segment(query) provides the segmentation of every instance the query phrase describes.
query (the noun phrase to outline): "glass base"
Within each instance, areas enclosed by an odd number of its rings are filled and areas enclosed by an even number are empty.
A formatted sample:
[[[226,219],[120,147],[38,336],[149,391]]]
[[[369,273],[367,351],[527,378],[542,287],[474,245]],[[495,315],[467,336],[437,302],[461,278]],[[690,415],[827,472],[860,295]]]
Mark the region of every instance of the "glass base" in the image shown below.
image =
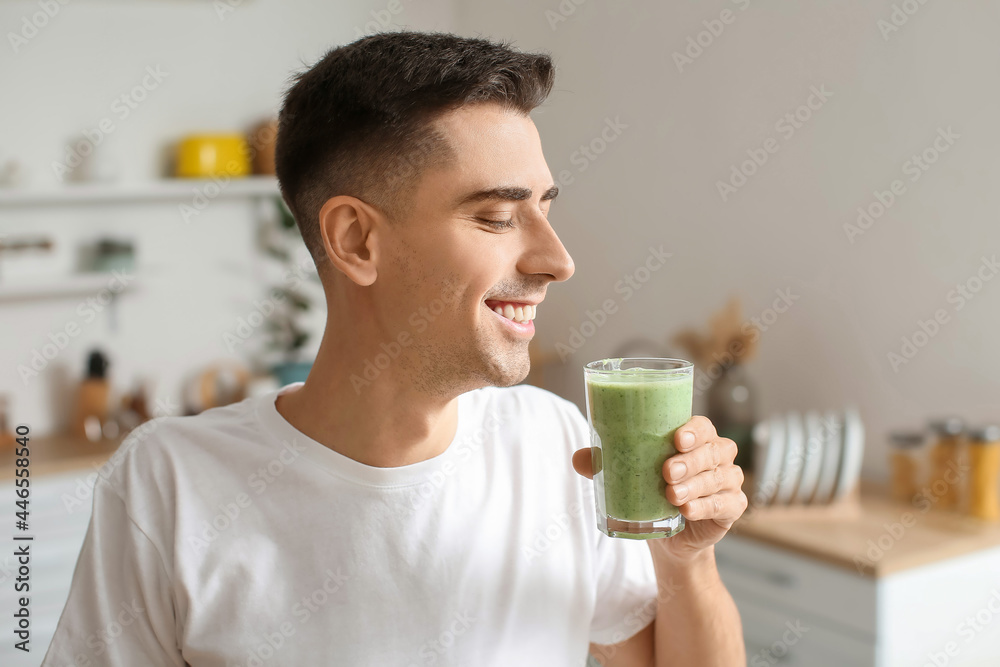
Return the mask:
[[[610,537],[633,539],[653,539],[670,537],[682,531],[686,525],[683,515],[678,515],[655,521],[637,522],[619,520],[609,516],[598,516],[598,526],[601,531]]]

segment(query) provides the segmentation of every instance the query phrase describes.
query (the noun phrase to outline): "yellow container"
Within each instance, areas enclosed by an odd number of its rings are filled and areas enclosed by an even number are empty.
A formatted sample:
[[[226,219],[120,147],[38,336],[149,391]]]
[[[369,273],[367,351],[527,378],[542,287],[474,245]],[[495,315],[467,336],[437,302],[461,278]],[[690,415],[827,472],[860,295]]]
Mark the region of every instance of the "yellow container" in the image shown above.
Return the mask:
[[[963,504],[963,492],[967,482],[965,471],[965,423],[960,419],[955,417],[932,422],[931,429],[937,435],[937,440],[931,452],[931,463],[932,467],[930,489],[937,501],[937,507],[943,510],[960,511]]]
[[[250,151],[244,136],[240,134],[203,134],[188,136],[179,143],[177,151],[176,176],[189,178],[230,177],[240,177],[249,174],[251,170],[250,159]]]
[[[972,469],[970,495],[969,514],[977,518],[989,521],[1000,521],[1000,426],[987,426],[973,433],[971,439],[971,465]]]

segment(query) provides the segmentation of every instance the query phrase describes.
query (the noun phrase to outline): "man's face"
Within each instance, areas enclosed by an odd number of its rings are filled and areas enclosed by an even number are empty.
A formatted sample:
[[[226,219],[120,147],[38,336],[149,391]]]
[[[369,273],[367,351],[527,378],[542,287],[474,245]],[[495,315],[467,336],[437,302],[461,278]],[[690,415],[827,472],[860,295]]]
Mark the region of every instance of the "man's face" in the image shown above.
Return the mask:
[[[502,111],[497,105],[483,104],[463,107],[441,118],[437,125],[457,157],[445,166],[428,168],[421,175],[408,210],[384,230],[377,278],[373,286],[378,290],[379,312],[388,332],[409,332],[413,339],[399,362],[420,389],[445,395],[482,386],[510,386],[524,380],[529,370],[528,344],[535,332],[528,305],[541,312],[548,283],[569,279],[575,265],[546,218],[557,191],[542,153],[539,135],[530,118]],[[518,322],[495,312],[498,307],[508,315],[513,311]]]

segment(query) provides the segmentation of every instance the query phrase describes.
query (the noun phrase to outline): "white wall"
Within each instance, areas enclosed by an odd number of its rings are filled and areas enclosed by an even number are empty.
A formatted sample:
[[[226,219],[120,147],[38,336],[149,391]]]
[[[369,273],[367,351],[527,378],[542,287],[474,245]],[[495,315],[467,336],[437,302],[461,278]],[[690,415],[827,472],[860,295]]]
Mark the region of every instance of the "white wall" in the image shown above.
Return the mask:
[[[891,2],[757,2],[643,3],[626,1],[505,2],[401,0],[402,12],[392,16],[388,0],[345,4],[246,0],[220,18],[212,1],[105,2],[74,0],[15,53],[6,35],[39,7],[33,1],[0,4],[0,79],[3,85],[0,161],[13,156],[27,164],[31,186],[53,186],[52,164],[68,140],[110,114],[112,102],[141,81],[146,67],[159,65],[168,75],[100,146],[119,161],[129,182],[158,176],[166,148],[178,136],[200,130],[241,129],[276,110],[289,74],[334,45],[350,41],[379,13],[393,24],[512,39],[523,49],[552,51],[560,72],[550,101],[535,113],[552,173],[565,187],[552,217],[579,267],[569,284],[554,286],[538,317],[539,341],[550,351],[608,297],[622,309],[554,374],[558,391],[580,401],[580,364],[610,354],[635,334],[663,340],[683,325],[702,324],[732,293],[743,297],[748,317],[764,314],[779,290],[789,289],[800,298],[764,333],[760,357],[752,365],[765,411],[859,404],[873,437],[865,466],[870,474],[884,471],[883,432],[890,426],[916,424],[933,414],[956,412],[975,420],[996,419],[1000,359],[991,344],[999,325],[1000,281],[991,281],[959,313],[946,296],[1000,246],[990,185],[1000,170],[995,154],[999,94],[994,83],[1000,53],[993,47],[1000,9],[985,0],[960,3],[929,2],[885,41],[876,21],[890,18]],[[184,230],[174,208],[91,209],[21,217],[0,210],[0,231],[55,230],[67,244],[112,228],[136,234],[142,261],[160,270],[122,301],[120,332],[110,335],[102,319],[58,359],[64,374],[79,374],[89,339],[117,345],[117,380],[126,384],[138,372],[158,378],[158,395],[175,395],[183,372],[227,355],[220,338],[261,294],[251,254],[252,227],[246,207],[219,201],[201,226]],[[0,390],[14,392],[17,417],[43,432],[63,419],[50,378],[23,388],[12,371],[49,332],[72,315],[76,301],[0,306],[4,322]],[[898,177],[908,190],[866,233],[849,243],[842,226]],[[715,183],[771,135],[781,148],[725,203]],[[674,257],[627,303],[614,289],[615,282],[645,261],[648,246],[662,244]],[[914,359],[894,372],[886,357],[940,308],[951,318]],[[904,160],[932,144],[937,128],[950,126],[961,137],[915,184],[901,171]],[[727,8],[736,19],[681,73],[671,57]],[[782,116],[807,101],[811,86],[824,86],[834,95],[787,141],[773,127]],[[628,127],[591,163],[578,153],[615,117]],[[561,8],[569,17],[552,28],[545,12]]]
[[[582,401],[581,364],[608,355],[637,332],[662,341],[683,325],[700,325],[734,293],[744,300],[746,317],[763,315],[779,290],[790,289],[799,299],[762,335],[760,356],[751,366],[765,411],[858,404],[871,434],[864,468],[869,475],[885,472],[884,435],[889,427],[919,425],[929,416],[953,412],[977,421],[1000,420],[1000,359],[995,342],[1000,325],[1000,279],[990,281],[959,311],[948,292],[976,275],[983,256],[994,257],[1000,247],[994,184],[1000,177],[996,149],[1000,135],[1000,89],[995,85],[1000,57],[996,42],[1000,6],[987,1],[904,3],[917,12],[884,40],[877,21],[891,19],[891,1],[712,2],[656,3],[625,0],[517,1],[504,3],[469,1],[459,5],[459,30],[514,39],[521,49],[551,51],[559,68],[555,92],[535,117],[553,176],[567,169],[576,180],[565,188],[551,217],[578,266],[573,280],[552,287],[538,318],[539,337],[549,351],[606,298],[616,298],[621,309],[562,367],[562,392]],[[779,150],[724,203],[715,184],[771,136]],[[651,243],[675,254],[630,301],[615,293],[613,284],[644,261]],[[843,227],[897,178],[907,189],[880,219],[851,244]],[[894,371],[887,357],[940,308],[949,319],[914,358]],[[951,127],[960,137],[915,183],[902,171],[905,160],[931,146],[938,129]],[[789,139],[774,129],[777,121],[807,101],[812,86],[823,86],[833,94]],[[679,71],[672,56],[728,8],[730,20],[691,63]],[[629,125],[584,172],[574,150],[598,137],[607,117]]]
[[[132,2],[72,0],[15,53],[7,32],[21,32],[24,18],[40,11],[36,2],[17,1],[0,4],[0,21],[5,37],[0,53],[0,75],[4,83],[4,135],[0,159],[11,154],[29,165],[32,184],[56,183],[50,166],[53,156],[62,156],[65,142],[109,115],[118,125],[105,146],[124,163],[126,180],[144,180],[159,176],[164,150],[181,135],[199,131],[241,130],[265,116],[276,113],[291,74],[316,61],[327,49],[350,41],[372,29],[373,13],[392,20],[392,25],[410,25],[418,29],[450,29],[451,0],[374,0],[346,2],[251,0],[143,0]],[[160,67],[168,76],[123,121],[111,110],[115,100],[142,82],[147,66]],[[401,11],[392,15],[386,8],[397,5]]]
[[[127,2],[72,1],[50,19],[38,18],[43,27],[15,49],[8,33],[20,34],[40,6],[33,2],[0,3],[0,76],[1,88],[0,163],[15,158],[25,166],[26,187],[57,187],[58,179],[50,164],[64,157],[65,143],[108,118],[115,128],[96,148],[119,164],[124,183],[139,182],[161,177],[168,148],[182,135],[199,131],[246,130],[256,121],[276,113],[290,74],[315,61],[326,50],[377,28],[377,20],[418,29],[449,30],[453,11],[449,0],[375,0],[346,3],[264,0],[234,0],[228,5],[207,0]],[[137,241],[139,267],[134,290],[120,297],[116,332],[107,317],[83,319],[77,310],[83,296],[1,304],[0,391],[12,394],[15,421],[30,424],[35,434],[44,434],[67,423],[74,385],[82,373],[90,345],[97,342],[112,355],[112,386],[125,391],[139,374],[151,378],[157,397],[178,399],[181,380],[195,370],[222,359],[241,358],[242,349],[232,355],[222,339],[265,293],[260,260],[254,250],[254,212],[247,202],[217,200],[189,226],[180,217],[177,203],[76,207],[53,209],[0,209],[0,233],[15,236],[28,230],[56,235],[56,253],[48,262],[57,270],[71,270],[76,245],[106,232],[129,236]],[[82,330],[39,377],[22,383],[15,369],[70,321]],[[114,101],[142,83],[148,66],[167,74],[124,119]],[[313,324],[313,347],[318,346],[324,313]]]

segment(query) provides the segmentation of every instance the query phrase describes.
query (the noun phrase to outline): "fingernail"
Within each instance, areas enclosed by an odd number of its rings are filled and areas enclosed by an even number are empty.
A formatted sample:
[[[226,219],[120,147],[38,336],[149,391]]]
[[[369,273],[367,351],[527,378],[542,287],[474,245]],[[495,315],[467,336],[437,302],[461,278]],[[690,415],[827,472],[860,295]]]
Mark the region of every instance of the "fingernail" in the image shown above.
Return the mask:
[[[685,447],[690,447],[694,445],[695,439],[694,434],[690,431],[683,431],[680,437],[680,444]]]
[[[685,463],[681,461],[678,461],[671,464],[669,468],[669,472],[673,478],[679,480],[685,475],[687,471],[687,467]]]
[[[675,494],[677,498],[678,502],[683,502],[686,498],[688,494],[688,489],[687,485],[681,484],[674,486]]]

